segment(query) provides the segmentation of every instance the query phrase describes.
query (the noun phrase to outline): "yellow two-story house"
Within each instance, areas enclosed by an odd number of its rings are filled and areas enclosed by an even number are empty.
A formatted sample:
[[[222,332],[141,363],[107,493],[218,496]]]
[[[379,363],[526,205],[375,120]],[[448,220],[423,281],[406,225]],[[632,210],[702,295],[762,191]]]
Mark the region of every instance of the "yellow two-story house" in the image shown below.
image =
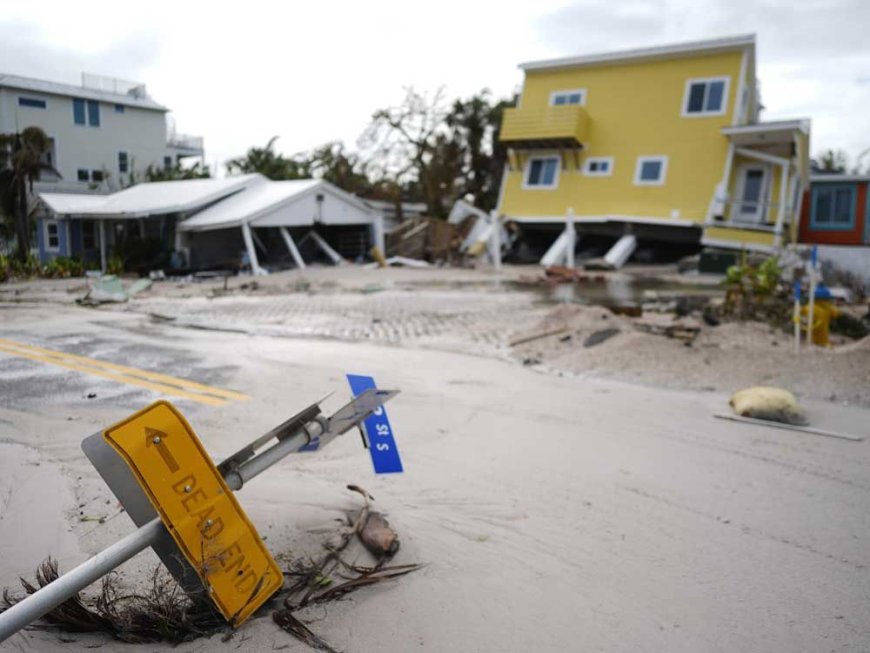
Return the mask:
[[[801,199],[808,184],[809,156],[809,120],[761,122],[754,34],[674,45],[526,63],[520,66],[526,76],[515,108],[505,110],[499,139],[508,149],[508,160],[497,211],[527,230],[573,222],[578,234],[630,235],[643,239],[701,244],[713,247],[773,250],[795,240]]]

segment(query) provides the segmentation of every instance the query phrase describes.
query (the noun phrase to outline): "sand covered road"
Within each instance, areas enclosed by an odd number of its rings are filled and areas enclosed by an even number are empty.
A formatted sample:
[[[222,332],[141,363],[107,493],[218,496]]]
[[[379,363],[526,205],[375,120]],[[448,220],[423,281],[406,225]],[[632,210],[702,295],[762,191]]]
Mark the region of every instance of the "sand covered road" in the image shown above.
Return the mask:
[[[869,586],[870,442],[852,443],[712,420],[727,399],[726,395],[665,390],[609,381],[542,374],[519,363],[441,351],[188,330],[153,324],[143,316],[69,309],[20,307],[3,311],[3,337],[115,360],[247,392],[252,400],[214,407],[178,402],[215,458],[223,457],[329,389],[344,393],[344,372],[371,373],[383,385],[403,390],[389,408],[407,471],[403,476],[375,477],[354,433],[314,456],[286,460],[243,490],[238,497],[274,553],[315,552],[324,532],[356,502],[343,487],[351,481],[369,489],[402,537],[397,563],[424,562],[427,568],[392,585],[363,591],[342,602],[299,613],[337,649],[352,651],[461,650],[465,651],[594,650],[620,651],[861,650],[870,647]],[[157,398],[151,392],[0,355],[0,477],[26,474],[27,460],[52,471],[63,485],[32,483],[25,489],[7,482],[0,507],[13,521],[25,517],[9,505],[40,505],[28,517],[37,523],[28,532],[1,521],[0,548],[16,552],[0,560],[0,582],[6,586],[51,552],[68,568],[131,530],[125,515],[114,516],[112,500],[77,448],[82,437]],[[184,645],[177,650],[306,650],[264,617],[249,623],[228,643],[217,637]],[[810,405],[819,426],[854,432],[870,423],[870,410],[819,403]],[[0,645],[1,650],[39,651],[60,647],[56,635],[30,632]],[[155,650],[155,646],[128,646],[78,634],[62,650],[77,651],[101,643],[103,650]],[[124,582],[140,583],[155,559],[148,553],[124,567]],[[104,524],[78,521],[81,514],[110,518]],[[64,533],[52,534],[60,515],[65,521]]]

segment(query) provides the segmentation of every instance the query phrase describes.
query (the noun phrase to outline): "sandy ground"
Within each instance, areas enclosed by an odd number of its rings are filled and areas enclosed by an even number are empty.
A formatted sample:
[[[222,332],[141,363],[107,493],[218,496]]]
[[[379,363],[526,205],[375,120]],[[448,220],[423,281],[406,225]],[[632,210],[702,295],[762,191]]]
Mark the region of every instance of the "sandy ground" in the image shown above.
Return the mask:
[[[659,386],[727,394],[754,385],[786,387],[799,398],[870,407],[870,339],[848,342],[833,348],[805,347],[796,357],[793,336],[762,323],[725,323],[713,328],[691,318],[680,320],[661,315],[665,324],[691,323],[702,327],[698,337],[691,342],[638,331],[632,320],[598,307],[563,305],[550,311],[535,325],[515,331],[511,337],[516,339],[562,329],[553,335],[511,347],[513,355],[552,373],[568,372],[581,375],[595,375]],[[591,335],[614,329],[615,334],[598,344],[587,344]]]
[[[143,311],[96,310],[25,303],[0,305],[1,337],[192,379],[249,393],[253,399],[216,408],[181,400],[178,404],[218,460],[331,389],[338,392],[327,404],[333,410],[346,400],[344,372],[371,373],[382,386],[402,389],[388,408],[407,470],[402,476],[377,477],[353,432],[316,455],[287,459],[246,487],[238,497],[275,555],[316,555],[322,540],[357,502],[343,487],[357,482],[372,493],[403,539],[396,563],[423,562],[426,568],[391,585],[363,591],[344,601],[299,614],[338,650],[611,651],[850,651],[870,649],[870,618],[865,607],[870,586],[870,440],[856,443],[716,420],[711,415],[725,408],[729,392],[709,389],[674,390],[638,376],[646,385],[550,367],[563,341],[540,342],[515,355],[489,336],[491,321],[512,335],[555,319],[567,321],[578,341],[590,331],[601,315],[533,303],[524,310],[484,290],[440,330],[410,309],[388,329],[343,296],[323,304],[309,321],[319,326],[304,337],[279,331],[299,325],[279,314],[270,334],[243,327],[234,332],[184,328],[182,318],[156,322]],[[151,392],[0,353],[0,586],[11,586],[50,553],[67,569],[131,531],[131,524],[78,449],[81,439],[158,398]],[[181,646],[177,650],[310,650],[276,628],[265,611],[226,643],[215,637]],[[870,437],[870,410],[809,393],[804,398],[814,425]],[[0,650],[157,650],[162,647],[120,645],[98,636],[72,635],[63,645],[56,634],[30,631],[0,644]],[[581,353],[604,357],[608,347],[629,351],[625,339],[641,335],[674,347],[672,355],[699,356],[706,333],[690,348],[654,335],[622,333]],[[372,295],[359,291],[360,300],[380,296],[385,317],[395,301],[432,299],[398,285]],[[131,587],[141,582],[157,560],[149,551],[121,568],[122,580]],[[481,330],[476,346],[454,335],[463,320]],[[348,343],[326,331],[369,321]],[[213,308],[249,297],[211,300],[209,319],[232,312]],[[548,360],[536,365],[521,364],[530,352]],[[582,361],[562,361],[561,367],[590,368]],[[725,362],[738,355],[739,348],[718,353]]]

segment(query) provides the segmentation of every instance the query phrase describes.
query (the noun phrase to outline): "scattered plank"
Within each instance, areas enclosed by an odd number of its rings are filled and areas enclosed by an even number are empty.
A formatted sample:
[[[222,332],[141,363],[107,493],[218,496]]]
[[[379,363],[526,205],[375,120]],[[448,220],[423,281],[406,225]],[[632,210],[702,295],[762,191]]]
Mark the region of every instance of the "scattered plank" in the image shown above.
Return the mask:
[[[558,328],[552,329],[526,336],[521,337],[513,340],[508,343],[508,346],[511,347],[551,336],[560,334],[568,330],[568,327],[563,326]]]
[[[715,413],[714,417],[727,420],[756,425],[765,426],[800,432],[808,434],[835,438],[858,442],[863,441],[863,437],[859,436],[803,426],[798,426],[784,423],[758,419],[723,413]]]

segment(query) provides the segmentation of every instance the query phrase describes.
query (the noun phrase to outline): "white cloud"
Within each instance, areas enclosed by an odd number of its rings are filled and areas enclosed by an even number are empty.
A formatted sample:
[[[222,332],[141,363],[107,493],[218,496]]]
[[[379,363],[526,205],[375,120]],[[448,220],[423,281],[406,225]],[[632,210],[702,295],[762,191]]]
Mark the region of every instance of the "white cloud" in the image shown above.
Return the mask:
[[[865,43],[869,4],[861,0],[784,2],[661,0],[657,2],[596,0],[574,3],[551,0],[506,3],[451,0],[424,4],[385,0],[366,2],[276,3],[253,0],[227,8],[216,3],[152,0],[146,4],[93,1],[85,12],[74,3],[50,1],[6,6],[0,22],[0,67],[4,71],[76,83],[82,70],[144,81],[155,98],[172,108],[180,131],[205,135],[209,162],[222,161],[278,134],[280,149],[291,154],[337,138],[353,146],[374,110],[401,100],[406,85],[429,91],[445,84],[450,95],[466,95],[488,86],[496,95],[509,95],[522,79],[516,65],[525,60],[756,31],[759,39],[759,65],[769,117],[808,114],[814,119],[814,145],[841,147],[854,154],[870,145],[867,112],[860,109],[870,104],[870,84],[866,81],[870,51]]]

